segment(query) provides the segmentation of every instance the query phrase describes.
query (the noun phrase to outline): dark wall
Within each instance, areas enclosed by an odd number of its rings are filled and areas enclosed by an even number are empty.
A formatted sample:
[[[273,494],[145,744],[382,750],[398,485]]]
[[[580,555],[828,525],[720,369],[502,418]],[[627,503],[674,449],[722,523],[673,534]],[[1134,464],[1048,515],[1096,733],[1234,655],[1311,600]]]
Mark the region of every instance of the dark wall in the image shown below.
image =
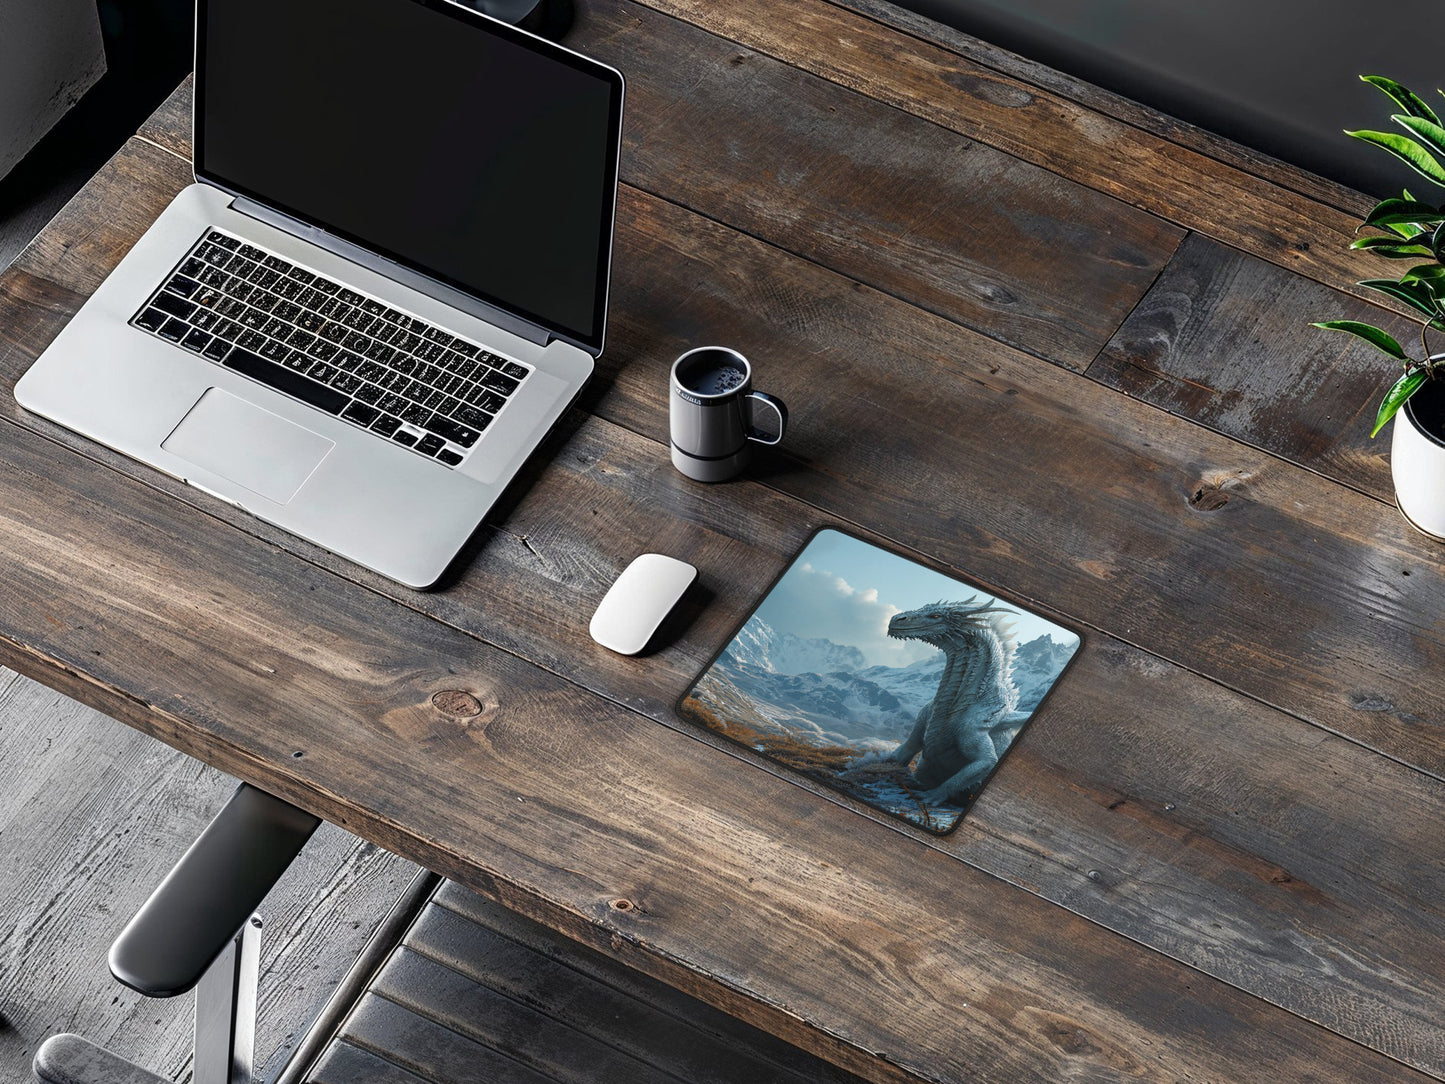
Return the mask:
[[[1382,151],[1344,137],[1342,129],[1398,130],[1389,119],[1393,104],[1357,78],[1361,73],[1386,75],[1412,88],[1445,115],[1445,101],[1434,88],[1445,85],[1445,3],[1440,0],[1021,0],[897,0],[905,6],[969,33],[1375,196],[1396,195],[1404,184],[1422,198],[1445,200],[1445,194]]]

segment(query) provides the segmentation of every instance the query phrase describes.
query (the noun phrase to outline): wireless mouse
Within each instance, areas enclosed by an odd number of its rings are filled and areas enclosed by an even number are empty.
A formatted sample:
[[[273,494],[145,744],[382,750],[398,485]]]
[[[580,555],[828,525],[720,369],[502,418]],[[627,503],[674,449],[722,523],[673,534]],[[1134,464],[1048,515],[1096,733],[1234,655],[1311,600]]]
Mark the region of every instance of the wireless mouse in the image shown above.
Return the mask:
[[[634,655],[642,651],[657,629],[699,575],[695,567],[678,559],[655,553],[645,553],[635,558],[619,576],[600,603],[591,620],[589,631],[595,641],[621,654]]]

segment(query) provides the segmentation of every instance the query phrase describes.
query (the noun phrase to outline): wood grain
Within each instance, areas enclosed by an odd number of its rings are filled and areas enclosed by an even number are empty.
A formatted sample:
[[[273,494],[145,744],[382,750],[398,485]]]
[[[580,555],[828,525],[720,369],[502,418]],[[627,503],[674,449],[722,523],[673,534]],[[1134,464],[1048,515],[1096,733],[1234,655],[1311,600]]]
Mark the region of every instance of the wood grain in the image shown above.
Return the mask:
[[[836,805],[574,687],[537,668],[342,580],[8,424],[0,456],[0,531],[10,555],[9,591],[0,599],[0,628],[29,630],[25,644],[7,637],[3,654],[123,720],[528,913],[873,1079],[1004,1080],[1129,1072],[1146,1081],[1212,1073],[1245,1078],[1265,1059],[1284,1077],[1397,1081],[1418,1074],[1158,955],[862,817],[840,818]],[[460,687],[485,705],[481,715],[461,721],[435,710],[433,696]],[[770,952],[758,954],[755,929],[766,929]],[[967,915],[969,938],[957,938],[957,917]]]
[[[1089,111],[1110,116],[1160,138],[1218,160],[1249,175],[1362,218],[1375,201],[1353,189],[1135,101],[992,44],[888,0],[828,0],[835,5],[853,11],[913,37],[934,44],[985,67],[1071,101]]]
[[[1415,858],[1431,846],[1378,813],[1404,794],[1426,824],[1442,799],[1433,783],[1334,738],[1321,761],[1319,732],[1117,643],[1104,642],[1030,733],[1040,759],[1008,763],[974,814],[980,829],[945,843],[950,852],[1149,945],[1417,1065],[1439,1066],[1442,1033],[1429,1012],[1443,968],[1415,946],[1435,941],[1437,880],[1421,879]],[[653,442],[591,421],[548,450],[499,528],[480,540],[464,576],[445,593],[398,599],[670,723],[672,702],[820,516],[758,486],[698,487],[677,476]],[[736,267],[744,282],[779,284],[824,301],[813,327],[827,340],[861,354],[883,328],[905,325],[907,308],[780,259],[767,248],[698,226],[681,211],[675,223],[649,220],[633,209],[621,244],[670,281],[703,282],[707,302],[675,310],[700,337],[728,325],[761,339],[790,302],[780,294],[761,302],[723,276],[715,280],[701,264]],[[676,646],[643,661],[620,660],[592,644],[574,615],[588,612],[642,539],[704,567],[713,599]],[[639,349],[640,316],[625,334],[612,397],[630,395],[660,431],[660,406],[625,388],[633,365],[663,373],[670,348]],[[908,330],[926,360],[958,350],[978,372],[993,354],[945,324],[912,322]],[[1267,794],[1308,813],[1308,841],[1357,840],[1313,850],[1288,833],[1241,832],[1241,812],[1274,818]],[[906,396],[923,396],[925,374],[917,359],[882,356],[889,367],[876,377],[849,376],[845,385],[879,403],[889,400],[869,383],[896,381]],[[1048,408],[1055,428],[1090,453],[1116,439],[1117,421],[1098,434],[1059,405]],[[1369,784],[1343,802],[1317,802],[1313,779],[1334,765]],[[1382,931],[1369,965],[1343,973],[1333,961],[1365,926]],[[658,300],[631,275],[621,287],[628,310],[645,314]],[[953,538],[937,550],[977,575],[979,552]],[[1318,897],[1288,887],[1300,881],[1327,895],[1339,922],[1321,922],[1308,905]],[[1117,846],[1120,827],[1137,814],[1146,822],[1132,856]],[[1238,918],[1226,927],[1198,915],[1198,899],[1210,898]],[[804,470],[784,459],[771,464],[773,485],[793,485]],[[1174,455],[1189,455],[1199,431],[1176,422]],[[1046,861],[1034,839],[1040,822],[1059,825]],[[1200,775],[1190,765],[1220,762],[1220,747],[1237,753],[1228,770]],[[393,595],[397,590],[330,558],[328,566]],[[81,291],[91,270],[72,264],[60,292]],[[252,532],[263,527],[213,502],[190,496]],[[1118,396],[1081,385],[1086,402],[1129,404]],[[1144,451],[1152,439],[1142,419],[1164,416],[1132,406]],[[879,499],[870,495],[841,510],[866,519]],[[1035,360],[1016,360],[1014,378],[1025,387],[1027,367],[1053,371]],[[1119,771],[1118,747],[1151,751]],[[152,472],[110,456],[116,466],[163,485]],[[811,442],[830,424],[826,416],[805,422]],[[936,494],[947,508],[957,482],[940,482]],[[967,395],[953,391],[949,409],[967,409]],[[1109,720],[1111,741],[1099,743],[1098,719]],[[126,179],[138,168],[123,158],[114,167]],[[285,543],[324,565],[314,548]],[[1293,948],[1281,963],[1280,928]],[[138,146],[132,157],[160,157]],[[32,282],[22,292],[45,296]]]
[[[1368,438],[1378,400],[1400,370],[1396,362],[1350,336],[1309,328],[1311,320],[1350,319],[1383,325],[1413,352],[1418,352],[1418,325],[1247,255],[1197,236],[1188,239],[1164,273],[1089,369],[1089,375],[1132,396],[1303,465],[1385,501],[1394,501],[1388,458],[1389,430],[1376,440]]]
[[[915,115],[1156,215],[1316,280],[1348,290],[1369,271],[1368,262],[1346,248],[1357,223],[1355,215],[1277,185],[1199,151],[1185,147],[919,38],[906,36],[824,0],[802,0],[789,6],[789,18],[780,20],[765,0],[745,0],[720,6],[702,0],[642,0],[649,6]]]

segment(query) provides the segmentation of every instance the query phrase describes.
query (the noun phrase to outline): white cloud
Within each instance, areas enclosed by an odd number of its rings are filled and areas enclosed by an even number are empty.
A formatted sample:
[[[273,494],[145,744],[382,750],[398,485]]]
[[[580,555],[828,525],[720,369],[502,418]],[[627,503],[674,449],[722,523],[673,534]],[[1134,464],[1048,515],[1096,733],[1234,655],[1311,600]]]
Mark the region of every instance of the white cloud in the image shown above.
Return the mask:
[[[796,566],[779,583],[759,611],[759,616],[778,632],[790,632],[802,638],[826,638],[835,643],[857,647],[872,665],[904,666],[935,654],[937,649],[921,642],[897,640],[887,636],[888,619],[901,611],[899,607],[879,600],[877,588],[855,588],[842,578],[805,562]]]

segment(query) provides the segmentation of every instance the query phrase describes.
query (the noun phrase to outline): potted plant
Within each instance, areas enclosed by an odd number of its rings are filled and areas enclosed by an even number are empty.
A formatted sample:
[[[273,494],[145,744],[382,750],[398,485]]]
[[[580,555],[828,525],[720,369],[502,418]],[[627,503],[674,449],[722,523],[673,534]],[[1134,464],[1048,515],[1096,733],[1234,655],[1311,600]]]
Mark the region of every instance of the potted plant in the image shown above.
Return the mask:
[[[1445,352],[1431,352],[1427,334],[1445,329],[1445,207],[1416,198],[1406,189],[1400,198],[1388,198],[1375,205],[1359,228],[1380,231],[1354,240],[1350,247],[1388,259],[1410,261],[1411,266],[1397,278],[1371,278],[1357,283],[1413,308],[1420,324],[1418,356],[1380,328],[1354,320],[1321,321],[1312,326],[1354,335],[1399,362],[1402,372],[1382,398],[1371,433],[1372,438],[1398,413],[1392,443],[1392,472],[1399,509],[1417,530],[1445,542]],[[1426,101],[1393,80],[1366,74],[1360,78],[1381,90],[1401,111],[1391,117],[1406,133],[1355,130],[1345,134],[1379,147],[1397,157],[1435,186],[1445,189],[1445,125]]]

